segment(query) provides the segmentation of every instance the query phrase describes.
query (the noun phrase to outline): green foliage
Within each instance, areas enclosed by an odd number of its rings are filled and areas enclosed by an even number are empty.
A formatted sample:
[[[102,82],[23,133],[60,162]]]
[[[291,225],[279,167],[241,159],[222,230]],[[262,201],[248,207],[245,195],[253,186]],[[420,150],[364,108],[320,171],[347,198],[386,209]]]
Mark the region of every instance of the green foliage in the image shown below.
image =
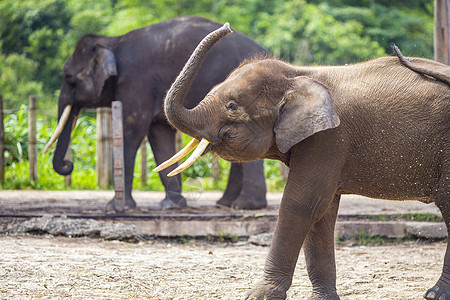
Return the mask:
[[[365,230],[360,230],[359,232],[354,234],[353,237],[353,245],[366,246],[370,245],[371,246],[381,245],[385,242],[384,241],[383,237],[379,236],[376,236],[372,235],[370,231],[368,232],[363,231]]]
[[[34,75],[36,74],[38,65],[35,61],[28,59],[25,55],[14,53],[7,55],[7,56],[1,53],[2,46],[0,42],[0,90],[3,96],[4,106],[5,109],[17,109],[20,105],[28,102],[28,98],[30,95],[34,95],[40,99],[43,95],[43,83],[38,81],[34,80]]]
[[[25,160],[28,158],[28,110],[26,106],[22,105],[17,113],[7,115],[4,120],[4,124],[5,136],[4,140],[5,142],[5,149],[4,153],[6,165],[10,165],[17,162]]]
[[[281,57],[296,64],[341,64],[357,62],[384,55],[383,49],[374,41],[364,35],[362,25],[355,21],[339,22],[326,12],[326,7],[307,4],[303,1],[291,1],[282,6],[272,15],[266,15],[256,22],[256,27],[267,37],[264,41],[267,48],[273,52],[276,56]]]
[[[25,0],[21,1],[0,1],[0,36],[4,46],[5,54],[17,53],[21,54],[25,52],[25,48],[29,45],[30,38],[36,31],[45,30],[49,30],[68,29],[70,15],[66,8],[65,2],[56,0],[43,0],[38,2],[31,0]],[[51,52],[48,54],[53,54],[57,51],[51,46],[45,50]]]
[[[411,220],[411,221],[428,222],[442,222],[444,221],[442,217],[442,216],[429,213],[406,213],[401,215],[402,219]]]
[[[73,16],[70,21],[71,31],[68,32],[73,48],[76,42],[83,36],[90,33],[97,34],[107,34],[107,28],[113,17],[113,8],[109,0],[97,1],[88,1],[84,0],[80,1],[69,1],[69,9],[73,12]]]
[[[152,10],[144,7],[130,7],[126,8],[117,10],[112,20],[112,21],[106,29],[105,34],[112,36],[121,35],[126,33],[130,31],[149,24],[155,23],[155,17]]]
[[[66,6],[65,1],[51,0],[36,1],[30,0],[23,1],[0,1],[0,38],[3,42],[3,52],[7,55],[15,53],[24,55],[28,58],[33,60],[37,65],[39,70],[39,74],[34,74],[36,80],[39,77],[44,84],[44,88],[51,90],[58,88],[59,84],[59,77],[53,74],[58,74],[61,69],[60,64],[53,63],[54,60],[58,61],[59,46],[64,37],[64,33],[68,31],[71,15]]]
[[[91,117],[82,115],[78,120],[76,125],[72,132],[72,144],[73,160],[76,165],[77,169],[80,169],[88,171],[93,170],[95,171],[96,159],[96,123],[96,119]]]
[[[264,163],[264,168],[266,180],[266,183],[268,187],[268,190],[276,192],[282,192],[284,189],[286,182],[280,174],[280,165],[282,165],[282,163],[278,161],[272,160],[265,160]]]
[[[365,7],[353,6],[331,7],[327,5],[322,5],[325,9],[339,21],[344,22],[349,19],[353,20],[362,26],[362,32],[372,40],[378,42],[384,49],[387,53],[391,53],[390,44],[395,43],[409,56],[420,56],[432,58],[433,54],[433,24],[432,1],[425,1],[423,7],[406,6],[402,7],[386,6],[377,3]]]
[[[437,215],[429,213],[404,213],[406,214],[382,215],[368,215],[363,217],[363,219],[365,219],[377,221],[397,221],[401,220],[406,221],[432,222],[443,222],[443,219],[441,215]]]
[[[64,177],[59,175],[53,170],[52,161],[53,155],[50,151],[44,154],[42,152],[43,147],[49,139],[56,125],[56,120],[48,124],[43,116],[38,115],[37,126],[38,166],[38,182],[34,183],[29,180],[28,143],[28,106],[22,105],[19,111],[9,114],[5,116],[5,158],[6,164],[5,173],[6,177],[4,189],[21,189],[28,188],[54,190],[68,189],[64,182]],[[72,175],[72,189],[96,189],[95,157],[96,149],[96,130],[95,119],[87,116],[81,116],[76,125],[73,131],[72,147],[74,164],[75,166]]]

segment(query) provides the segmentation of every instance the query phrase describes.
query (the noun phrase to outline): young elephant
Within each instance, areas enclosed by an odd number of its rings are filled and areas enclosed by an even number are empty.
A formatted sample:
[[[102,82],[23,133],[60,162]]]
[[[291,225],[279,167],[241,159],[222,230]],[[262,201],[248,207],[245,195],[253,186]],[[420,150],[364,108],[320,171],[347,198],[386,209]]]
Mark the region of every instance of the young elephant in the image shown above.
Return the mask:
[[[341,194],[356,194],[377,198],[400,200],[414,199],[427,203],[434,202],[440,208],[448,229],[450,221],[450,67],[427,59],[413,58],[409,62],[398,52],[398,57],[385,57],[349,66],[296,67],[275,59],[256,60],[243,63],[229,75],[225,81],[213,88],[194,109],[186,109],[182,104],[182,100],[207,50],[222,37],[230,32],[226,25],[202,41],[169,91],[165,100],[165,111],[169,120],[175,127],[201,141],[200,145],[218,153],[222,158],[235,162],[265,158],[278,159],[290,167],[287,183],[280,206],[278,222],[271,248],[266,261],[263,279],[247,294],[246,299],[284,299],[291,282],[300,249],[304,247],[308,273],[313,286],[313,299],[339,299],[336,289],[336,273],[334,253],[334,229]],[[428,299],[450,299],[450,249],[447,248],[441,278],[424,296]]]

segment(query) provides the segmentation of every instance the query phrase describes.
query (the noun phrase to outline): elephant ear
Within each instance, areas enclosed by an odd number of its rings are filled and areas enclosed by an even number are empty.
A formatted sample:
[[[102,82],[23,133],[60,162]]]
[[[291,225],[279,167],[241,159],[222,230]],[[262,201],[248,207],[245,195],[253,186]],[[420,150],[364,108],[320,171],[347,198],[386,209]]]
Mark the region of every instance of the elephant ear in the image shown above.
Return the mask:
[[[317,132],[336,127],[341,123],[334,109],[331,97],[326,87],[320,83],[310,78],[303,76],[292,78],[292,83],[290,88],[285,94],[281,103],[281,108],[274,129],[277,146],[282,153],[286,153],[291,147]]]
[[[94,83],[96,95],[100,98],[105,82],[110,76],[114,76],[118,75],[115,58],[114,54],[111,49],[103,46],[98,46],[97,48],[95,60],[96,63],[94,69],[95,78]]]

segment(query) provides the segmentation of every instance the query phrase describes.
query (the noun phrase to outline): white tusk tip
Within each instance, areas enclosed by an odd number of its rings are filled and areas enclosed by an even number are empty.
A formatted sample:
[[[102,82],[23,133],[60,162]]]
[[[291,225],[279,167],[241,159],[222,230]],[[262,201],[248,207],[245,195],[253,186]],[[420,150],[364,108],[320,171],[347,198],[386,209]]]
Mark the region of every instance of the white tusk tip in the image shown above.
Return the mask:
[[[42,154],[45,154],[49,149],[51,145],[46,145],[42,151]]]
[[[180,173],[181,171],[180,169],[179,171],[176,169],[174,170],[167,175],[167,177],[172,177]]]

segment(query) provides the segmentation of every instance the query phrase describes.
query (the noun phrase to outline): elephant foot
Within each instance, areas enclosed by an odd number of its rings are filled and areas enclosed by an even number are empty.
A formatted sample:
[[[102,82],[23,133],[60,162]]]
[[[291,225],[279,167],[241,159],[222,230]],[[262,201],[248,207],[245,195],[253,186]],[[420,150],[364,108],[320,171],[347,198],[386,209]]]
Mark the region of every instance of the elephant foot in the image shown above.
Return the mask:
[[[218,201],[216,203],[217,206],[222,206],[231,207],[234,209],[249,209],[251,210],[263,208],[267,206],[267,202],[265,197],[263,197],[241,193],[237,198],[233,199],[231,199],[227,197],[223,197]]]
[[[281,290],[277,287],[274,285],[267,283],[263,281],[259,283],[242,298],[244,300],[248,299],[249,300],[256,300],[275,299],[286,299],[286,292]]]
[[[340,298],[336,292],[332,293],[314,293],[307,299],[310,300],[339,300]]]
[[[187,207],[187,202],[185,198],[183,196],[179,195],[179,196],[170,198],[166,196],[166,198],[159,202],[157,206],[159,210],[161,210],[174,209]]]
[[[443,285],[438,282],[435,286],[431,288],[425,293],[424,297],[425,299],[434,300],[450,300],[450,290],[448,285]]]
[[[245,194],[241,194],[238,198],[237,197],[233,203],[232,203],[231,207],[235,209],[249,209],[251,210],[263,208],[267,206],[267,202],[265,197],[260,197],[252,195]]]
[[[234,202],[235,198],[232,198],[223,196],[221,199],[216,202],[216,203],[218,206],[222,206],[231,207],[232,203]]]
[[[112,213],[121,212],[121,210],[117,209],[115,206],[115,197],[110,201],[108,202],[105,208],[106,213]],[[125,201],[124,211],[134,210],[136,207],[136,202],[131,198],[126,198]]]

